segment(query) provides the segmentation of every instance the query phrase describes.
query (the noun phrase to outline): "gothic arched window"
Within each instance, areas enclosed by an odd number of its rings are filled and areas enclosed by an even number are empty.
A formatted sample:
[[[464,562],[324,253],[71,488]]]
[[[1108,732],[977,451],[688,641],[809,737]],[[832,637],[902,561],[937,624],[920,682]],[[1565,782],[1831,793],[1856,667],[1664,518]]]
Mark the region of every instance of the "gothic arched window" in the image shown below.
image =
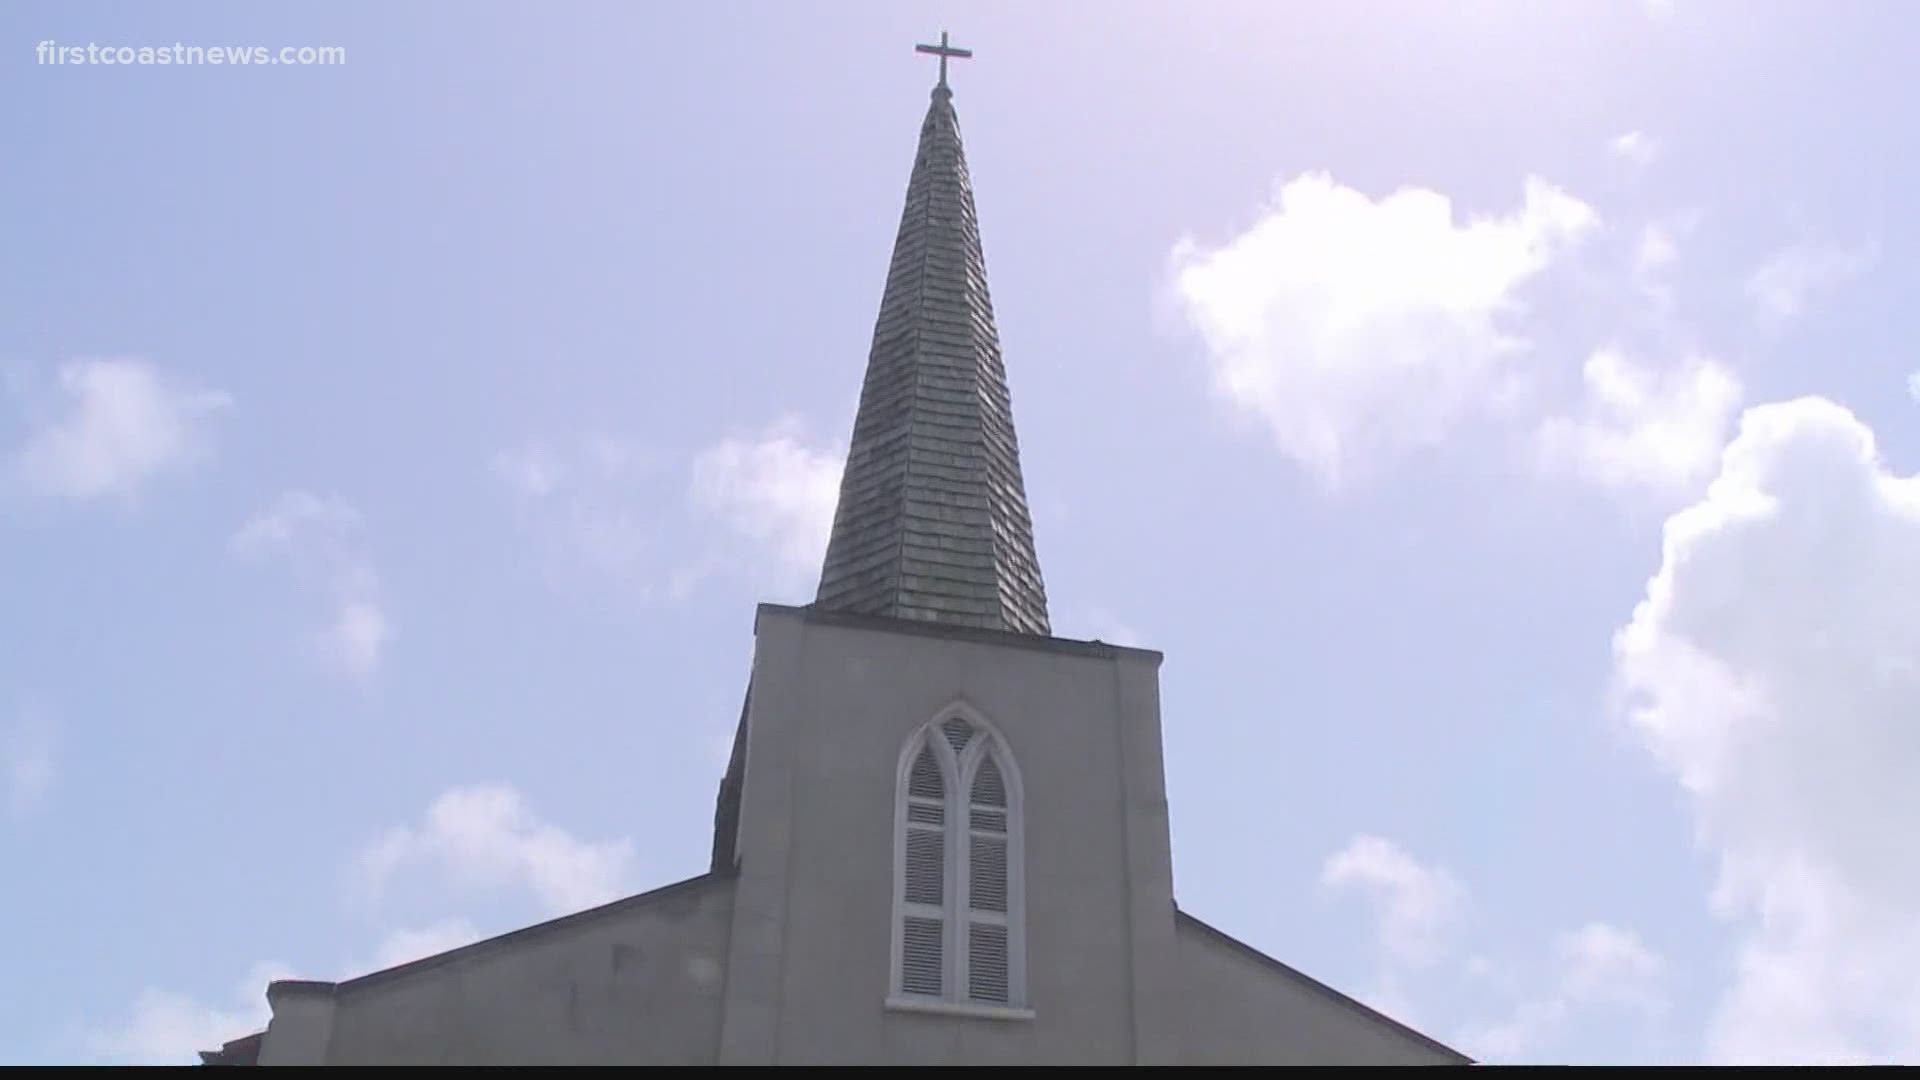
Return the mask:
[[[914,734],[902,753],[896,806],[892,992],[906,1000],[1019,1008],[1024,1007],[1024,965],[1022,842],[1018,775],[1003,740],[979,717],[956,706]]]

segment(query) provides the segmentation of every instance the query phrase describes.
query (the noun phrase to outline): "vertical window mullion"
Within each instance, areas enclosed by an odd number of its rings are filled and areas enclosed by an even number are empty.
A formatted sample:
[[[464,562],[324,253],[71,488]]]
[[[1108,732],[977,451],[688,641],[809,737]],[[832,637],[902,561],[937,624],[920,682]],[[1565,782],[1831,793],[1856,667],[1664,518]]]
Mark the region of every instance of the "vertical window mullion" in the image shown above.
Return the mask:
[[[967,972],[965,962],[968,929],[966,918],[968,885],[965,870],[968,827],[966,816],[966,779],[963,763],[956,761],[956,780],[948,796],[946,817],[949,841],[949,871],[950,879],[948,916],[949,930],[948,938],[953,961],[949,966],[949,981],[946,996],[949,1001],[965,1001]]]

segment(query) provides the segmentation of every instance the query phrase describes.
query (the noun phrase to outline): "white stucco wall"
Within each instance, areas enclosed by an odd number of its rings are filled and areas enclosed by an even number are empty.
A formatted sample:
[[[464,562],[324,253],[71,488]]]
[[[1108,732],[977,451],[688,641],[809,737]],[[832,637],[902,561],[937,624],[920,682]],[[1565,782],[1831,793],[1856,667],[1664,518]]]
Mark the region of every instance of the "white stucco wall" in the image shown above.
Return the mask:
[[[1182,984],[1182,1060],[1192,1065],[1407,1065],[1464,1063],[1464,1059],[1307,980],[1183,917],[1178,926],[1179,960]]]
[[[739,844],[739,906],[730,964],[722,1062],[1172,1062],[1178,1051],[1170,857],[1161,764],[1156,653],[932,628],[924,633],[871,619],[823,617],[767,605],[758,620]],[[901,748],[912,732],[960,698],[999,728],[1024,781],[1028,997],[1033,1019],[989,1020],[889,1011],[894,786]]]
[[[732,913],[732,880],[713,877],[522,932],[362,980],[340,984],[331,994],[331,1036],[325,1039],[327,1064],[712,1064],[717,1046],[726,941]],[[312,1042],[297,1028],[269,1029],[261,1063],[298,1063],[276,1047]],[[298,999],[298,1013],[276,1000],[275,1021],[313,1011],[319,1003]]]

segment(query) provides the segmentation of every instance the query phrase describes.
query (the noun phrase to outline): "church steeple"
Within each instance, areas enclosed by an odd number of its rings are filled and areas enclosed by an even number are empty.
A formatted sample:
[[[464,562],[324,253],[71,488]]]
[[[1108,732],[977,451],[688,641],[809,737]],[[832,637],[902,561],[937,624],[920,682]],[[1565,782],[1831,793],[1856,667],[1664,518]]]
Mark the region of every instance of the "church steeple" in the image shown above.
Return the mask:
[[[1024,491],[1006,378],[988,288],[971,184],[945,70],[947,58],[971,54],[947,45],[945,33],[939,46],[918,47],[941,58],[941,75],[923,123],[874,336],[815,607],[1048,635],[1048,613]]]

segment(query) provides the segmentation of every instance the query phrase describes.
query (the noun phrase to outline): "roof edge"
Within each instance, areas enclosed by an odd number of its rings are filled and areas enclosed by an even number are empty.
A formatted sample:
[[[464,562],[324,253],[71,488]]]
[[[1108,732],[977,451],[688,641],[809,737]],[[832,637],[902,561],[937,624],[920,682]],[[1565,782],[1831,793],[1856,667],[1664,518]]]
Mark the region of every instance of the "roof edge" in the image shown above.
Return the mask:
[[[1428,1047],[1456,1058],[1458,1064],[1478,1064],[1473,1058],[1337,990],[1203,921],[1182,909],[1175,903],[1176,920],[1189,924],[1202,933],[1262,963],[1307,988],[1369,1018],[1382,1022]]]
[[[1164,661],[1164,654],[1156,650],[1114,644],[1096,640],[1087,641],[1004,630],[817,607],[813,605],[795,606],[764,602],[756,608],[756,622],[768,614],[799,619],[809,624],[833,626],[971,641],[983,644],[1100,658],[1142,660],[1158,666]]]
[[[432,955],[335,983],[316,980],[285,979],[270,983],[267,991],[269,999],[289,993],[337,995],[345,991],[358,990],[430,969],[506,944],[692,891],[707,885],[733,880],[733,873],[709,872],[688,879],[487,938]]]
[[[266,1033],[262,1030],[224,1042],[218,1050],[197,1051],[202,1066],[257,1066],[259,1053]]]

